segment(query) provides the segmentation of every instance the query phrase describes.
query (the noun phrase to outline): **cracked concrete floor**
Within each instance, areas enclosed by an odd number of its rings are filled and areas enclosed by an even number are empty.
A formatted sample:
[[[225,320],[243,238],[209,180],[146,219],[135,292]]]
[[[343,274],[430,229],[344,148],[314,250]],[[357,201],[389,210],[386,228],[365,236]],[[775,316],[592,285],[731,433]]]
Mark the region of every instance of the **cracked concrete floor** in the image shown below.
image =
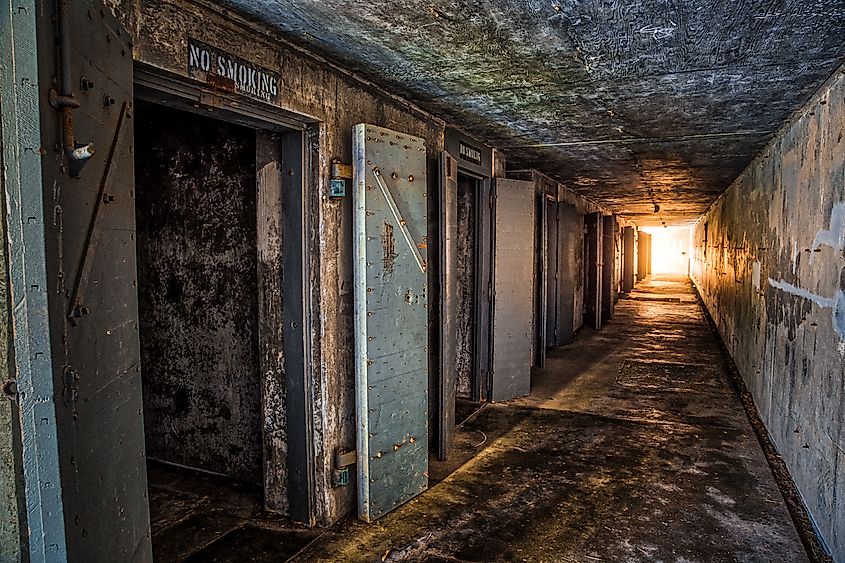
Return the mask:
[[[673,561],[806,561],[806,554],[755,435],[727,379],[723,360],[687,278],[654,278],[641,283],[629,297],[619,301],[614,318],[601,332],[583,330],[572,344],[552,350],[544,368],[533,373],[531,397],[485,407],[460,428],[457,455],[472,459],[421,496],[369,526],[350,517],[321,535],[295,557],[295,561]]]

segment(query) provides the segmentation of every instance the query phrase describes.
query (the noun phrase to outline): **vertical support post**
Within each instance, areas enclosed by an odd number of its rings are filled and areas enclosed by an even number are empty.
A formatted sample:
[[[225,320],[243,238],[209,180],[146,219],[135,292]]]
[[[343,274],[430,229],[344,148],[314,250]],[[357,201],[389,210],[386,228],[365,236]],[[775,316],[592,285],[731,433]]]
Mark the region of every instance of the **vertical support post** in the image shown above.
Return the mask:
[[[642,231],[638,231],[637,253],[638,257],[637,262],[637,282],[644,280],[647,276],[649,267],[648,266],[650,253],[649,249],[650,235]]]
[[[437,415],[437,452],[440,460],[447,460],[454,440],[455,425],[456,375],[455,371],[456,355],[455,331],[457,330],[457,173],[457,160],[445,150],[440,156],[439,196],[438,200],[440,225],[438,250],[439,254],[439,300],[440,329],[438,333],[440,355],[436,407]]]

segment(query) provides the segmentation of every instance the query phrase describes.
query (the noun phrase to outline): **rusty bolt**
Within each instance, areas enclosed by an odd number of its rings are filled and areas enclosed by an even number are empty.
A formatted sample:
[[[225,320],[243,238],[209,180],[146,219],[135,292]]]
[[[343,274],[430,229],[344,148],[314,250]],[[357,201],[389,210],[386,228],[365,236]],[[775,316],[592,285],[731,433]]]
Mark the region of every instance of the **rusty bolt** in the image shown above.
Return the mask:
[[[108,95],[104,95],[104,97],[103,101],[104,107],[108,107],[114,105],[117,101],[112,97]]]
[[[102,197],[105,204],[112,203],[115,199],[113,195],[112,194],[104,193]]]
[[[2,387],[2,395],[11,400],[16,400],[17,396],[17,389],[16,380],[12,379],[8,379],[3,382]]]
[[[80,86],[83,91],[87,91],[92,89],[94,86],[94,82],[84,77],[81,77],[80,82]]]

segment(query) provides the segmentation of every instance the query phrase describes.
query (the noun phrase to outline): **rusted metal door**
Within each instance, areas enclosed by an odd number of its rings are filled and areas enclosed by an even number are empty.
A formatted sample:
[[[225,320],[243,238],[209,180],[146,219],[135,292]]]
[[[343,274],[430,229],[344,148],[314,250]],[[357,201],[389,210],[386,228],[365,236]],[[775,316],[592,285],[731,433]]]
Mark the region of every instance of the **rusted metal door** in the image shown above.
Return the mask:
[[[372,521],[424,491],[428,483],[428,359],[426,157],[425,143],[422,139],[371,125],[355,125],[353,145],[355,186],[353,196],[356,399],[359,516],[366,521]]]
[[[70,561],[151,561],[138,333],[133,162],[133,72],[130,36],[99,1],[39,2],[24,0],[6,4],[0,23],[3,57],[14,56],[14,94],[8,97],[6,67],[2,72],[4,164],[11,165],[6,150],[18,151],[10,172],[19,180],[8,183],[12,281],[15,304],[16,361],[22,394],[21,415],[31,560]],[[14,147],[6,147],[7,135],[25,132]],[[48,452],[41,441],[48,436],[57,447]],[[8,109],[20,114],[14,127]]]
[[[440,286],[439,299],[440,315],[439,336],[440,356],[438,395],[438,458],[444,460],[448,457],[454,440],[455,424],[456,372],[456,343],[455,339],[457,310],[457,189],[457,160],[447,152],[443,152],[441,156],[440,169],[440,192],[438,200],[440,207],[440,237],[439,246]]]
[[[603,221],[601,213],[597,212],[585,216],[586,231],[585,236],[586,259],[585,264],[586,272],[585,303],[586,307],[585,324],[593,329],[600,329],[602,325],[602,301],[603,239],[602,235]]]
[[[535,215],[535,195],[533,182],[504,179],[496,179],[495,230],[494,350],[493,357],[492,400],[500,401],[527,395],[530,390],[530,376],[534,335],[534,311]]]

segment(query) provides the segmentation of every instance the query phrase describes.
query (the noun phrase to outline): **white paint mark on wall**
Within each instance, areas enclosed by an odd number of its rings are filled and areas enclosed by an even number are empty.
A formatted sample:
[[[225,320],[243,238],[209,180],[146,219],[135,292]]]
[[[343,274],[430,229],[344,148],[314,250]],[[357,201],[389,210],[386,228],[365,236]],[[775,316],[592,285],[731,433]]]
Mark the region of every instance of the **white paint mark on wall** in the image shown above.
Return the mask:
[[[752,284],[755,290],[759,292],[761,288],[761,264],[758,260],[752,263]]]
[[[845,342],[845,293],[840,288],[835,297],[831,298],[820,296],[800,287],[781,281],[768,278],[768,282],[772,287],[793,295],[807,299],[811,301],[820,307],[832,309],[832,325],[841,342]],[[839,349],[841,355],[845,356],[845,346],[840,346]]]
[[[818,230],[811,248],[810,263],[813,262],[815,251],[823,245],[826,245],[836,250],[841,250],[845,249],[845,202],[840,202],[832,207],[828,230]]]
[[[807,290],[785,282],[768,278],[768,284],[775,288],[790,294],[805,298],[815,303],[821,307],[828,308],[834,308],[836,305],[836,300],[831,298],[826,298],[813,293]]]

